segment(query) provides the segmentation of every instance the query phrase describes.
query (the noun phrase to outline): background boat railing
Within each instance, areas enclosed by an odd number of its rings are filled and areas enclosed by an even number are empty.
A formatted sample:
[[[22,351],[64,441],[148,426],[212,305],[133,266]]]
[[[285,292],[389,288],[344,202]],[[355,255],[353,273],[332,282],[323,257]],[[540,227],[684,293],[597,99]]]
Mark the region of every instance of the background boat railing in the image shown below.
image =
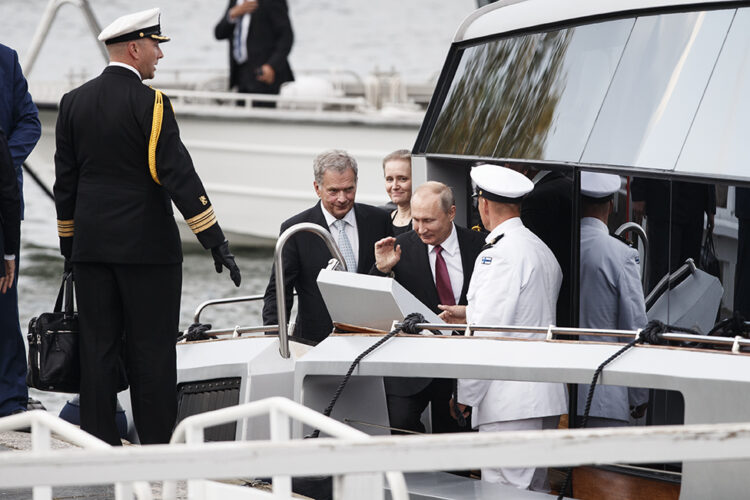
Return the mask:
[[[30,428],[31,436],[31,451],[27,452],[3,453],[4,456],[20,457],[18,453],[25,453],[31,456],[43,456],[52,451],[51,444],[52,433],[71,444],[86,450],[109,450],[113,447],[79,428],[43,410],[34,410],[0,418],[0,432],[11,431]],[[144,482],[133,482],[124,477],[115,481],[115,498],[119,500],[132,499],[134,494],[141,500],[149,500],[153,498],[150,486]],[[29,468],[23,475],[29,478],[29,482],[20,487],[32,487],[34,500],[52,500],[52,488],[56,483],[46,476],[33,474],[33,469]],[[0,483],[3,487],[9,487],[9,481],[5,478],[1,478]],[[45,484],[45,479],[50,479],[49,484]]]
[[[266,415],[269,419],[271,442],[291,441],[290,419],[294,419],[324,432],[335,438],[342,438],[357,442],[367,441],[371,436],[283,397],[273,397],[254,402],[195,415],[181,421],[173,433],[170,444],[183,443],[195,445],[204,443],[204,430],[209,427],[235,422],[244,419]],[[354,498],[353,494],[357,493],[356,498],[382,498],[382,474],[370,472],[369,474],[359,474],[352,478],[342,477],[334,479],[334,498]],[[385,472],[394,500],[405,500],[409,498],[403,474],[398,472]],[[291,475],[282,473],[272,475],[273,492],[274,498],[290,498],[292,493]],[[176,486],[174,482],[165,481],[163,499],[168,500],[175,499]],[[205,486],[195,481],[188,481],[188,496],[192,498],[192,492]],[[368,495],[367,490],[373,492]]]
[[[206,498],[211,492],[220,498],[255,498],[292,498],[281,494],[283,486],[289,493],[288,481],[276,480],[273,494],[252,489],[200,480],[245,477],[285,477],[293,470],[294,476],[335,475],[336,498],[383,499],[383,488],[359,488],[382,485],[382,469],[407,472],[492,467],[532,467],[569,466],[618,462],[634,463],[745,460],[750,459],[750,423],[699,424],[667,426],[443,434],[404,436],[361,437],[357,431],[289,401],[273,398],[273,402],[263,401],[243,406],[257,405],[250,410],[240,407],[224,409],[186,419],[176,431],[173,444],[111,448],[106,446],[88,450],[61,450],[0,453],[0,483],[3,488],[27,488],[37,485],[41,476],[53,486],[97,484],[126,481],[171,481],[187,479],[197,486],[192,499]],[[226,421],[232,412],[232,419],[265,414],[276,420],[274,433],[278,441],[247,441],[202,443],[202,429],[213,423]],[[299,415],[326,432],[343,437],[284,441],[284,430],[291,418]],[[722,486],[717,484],[715,492],[722,492]]]
[[[459,332],[463,331],[465,337],[471,337],[477,331],[501,333],[521,333],[546,334],[546,341],[557,340],[553,336],[582,336],[620,337],[626,339],[633,339],[641,335],[642,330],[634,330],[594,329],[551,326],[547,327],[481,325],[468,324],[449,324],[452,329]],[[740,348],[745,347],[750,347],[750,339],[741,336],[731,337],[696,335],[681,333],[662,333],[658,335],[663,339],[669,341],[697,343],[731,347],[731,352],[737,354],[741,353]],[[446,323],[421,323],[416,325],[417,328],[427,330],[446,330]],[[394,321],[393,328],[401,328],[403,323]],[[508,337],[499,336],[500,338],[519,339],[516,337]],[[750,326],[750,322],[745,322],[745,325]],[[488,338],[487,335],[480,338]]]
[[[223,92],[169,88],[167,92],[171,100],[176,103],[235,106],[235,108],[252,107],[253,102],[275,103],[278,109],[298,109],[320,111],[334,109],[357,111],[366,109],[369,105],[363,97],[321,97],[293,96],[269,94],[255,94],[232,92]]]

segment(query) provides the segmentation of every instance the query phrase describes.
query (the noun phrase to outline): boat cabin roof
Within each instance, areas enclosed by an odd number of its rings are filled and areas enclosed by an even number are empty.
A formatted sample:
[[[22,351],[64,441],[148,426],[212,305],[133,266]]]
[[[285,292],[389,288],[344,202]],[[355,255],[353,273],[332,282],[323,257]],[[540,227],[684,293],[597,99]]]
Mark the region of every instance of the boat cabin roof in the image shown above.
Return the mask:
[[[483,7],[468,17],[457,31],[415,146],[413,153],[466,168],[475,161],[506,161],[527,162],[564,169],[612,170],[624,175],[707,180],[745,184],[750,182],[750,149],[745,146],[750,130],[750,2],[724,1],[710,2],[631,0],[617,2],[537,0],[505,0]]]

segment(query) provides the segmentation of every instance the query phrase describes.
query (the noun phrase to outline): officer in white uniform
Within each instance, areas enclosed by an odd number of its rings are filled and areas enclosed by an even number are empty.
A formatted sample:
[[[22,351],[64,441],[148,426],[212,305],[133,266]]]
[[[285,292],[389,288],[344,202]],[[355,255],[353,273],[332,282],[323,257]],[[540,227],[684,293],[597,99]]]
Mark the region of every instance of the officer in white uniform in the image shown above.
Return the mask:
[[[478,206],[483,225],[492,231],[486,238],[487,246],[478,256],[467,294],[468,306],[441,306],[443,320],[488,325],[548,326],[555,323],[556,305],[562,278],[561,269],[551,250],[535,235],[522,224],[520,217],[520,204],[524,196],[533,189],[533,183],[523,175],[508,168],[485,164],[472,168],[471,177],[477,186]],[[473,406],[472,425],[482,432],[556,428],[560,415],[567,412],[566,390],[563,384],[514,381],[458,380],[458,403]],[[523,489],[546,490],[546,469],[524,468],[484,468],[482,472],[482,480],[507,484]],[[506,336],[545,339],[543,334],[511,333]],[[478,337],[483,332],[474,332]]]
[[[613,208],[613,196],[620,189],[621,179],[618,175],[582,171],[581,178],[582,208],[580,258],[580,289],[579,326],[585,328],[635,330],[648,324],[640,275],[639,252],[623,241],[610,235],[607,223]],[[626,426],[632,413],[636,416],[643,413],[649,392],[645,389],[629,389],[619,386],[597,385],[592,402],[587,427]],[[589,385],[581,384],[578,393],[578,414],[583,416]],[[616,337],[581,336],[581,340],[624,342]]]

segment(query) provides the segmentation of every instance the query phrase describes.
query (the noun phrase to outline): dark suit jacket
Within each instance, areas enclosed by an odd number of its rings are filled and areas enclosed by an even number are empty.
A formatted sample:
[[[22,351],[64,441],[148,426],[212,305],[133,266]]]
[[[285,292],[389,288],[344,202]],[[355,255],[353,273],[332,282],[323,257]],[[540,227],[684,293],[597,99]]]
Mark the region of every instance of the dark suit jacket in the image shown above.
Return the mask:
[[[2,129],[0,129],[0,249],[6,254],[18,255],[20,244],[20,223],[21,209],[20,194],[16,178],[16,174],[6,137]],[[4,276],[4,264],[0,268],[0,276]]]
[[[234,30],[236,25],[228,20],[228,11],[237,4],[237,0],[230,0],[224,15],[215,27],[215,36],[217,40],[228,39],[230,43],[229,53],[230,69],[230,87],[238,86],[240,91],[251,92],[278,93],[280,85],[285,82],[294,80],[293,74],[287,59],[292,47],[294,37],[285,0],[259,0],[259,7],[252,13],[247,39],[247,61],[240,66],[233,59]],[[258,86],[266,85],[255,79],[255,70],[265,64],[269,64],[275,71],[275,83],[264,90]]]
[[[716,192],[714,184],[706,184],[658,179],[642,178],[634,178],[631,183],[631,196],[633,201],[646,201],[646,216],[652,220],[667,222],[671,220],[673,224],[689,224],[694,223],[703,226],[703,214],[716,214]]]
[[[397,237],[396,244],[401,246],[401,258],[393,270],[396,280],[425,305],[438,315],[441,311],[437,307],[440,302],[430,266],[427,245],[423,243],[415,231],[410,231]],[[463,282],[459,304],[466,305],[468,288],[476,259],[485,243],[485,236],[481,233],[458,226],[456,226],[463,270]],[[385,381],[386,391],[390,394],[405,396],[414,394],[428,385],[432,379],[417,378],[387,377]],[[369,274],[384,276],[373,264]]]
[[[168,98],[164,96],[162,125],[155,156],[156,171],[161,184],[154,182],[149,169],[148,152],[155,102],[155,91],[144,84],[132,70],[118,66],[108,66],[101,75],[64,95],[61,101],[56,128],[55,179],[54,191],[62,255],[74,262],[92,262],[130,264],[173,264],[182,262],[181,242],[172,211],[172,200],[206,249],[222,244],[224,236],[216,220],[212,207],[187,151],[181,141],[173,110]]]
[[[571,326],[570,319],[570,279],[571,251],[572,187],[572,180],[559,172],[551,171],[537,183],[532,191],[524,198],[521,208],[521,217],[523,224],[542,240],[553,252],[561,268],[563,277],[557,305],[556,323],[560,326]]]
[[[287,318],[289,318],[293,301],[293,290],[297,291],[299,301],[296,325],[294,335],[317,343],[326,338],[332,330],[333,324],[317,285],[317,277],[321,269],[325,268],[332,256],[322,240],[315,234],[308,232],[301,232],[290,238],[284,247],[283,256]],[[391,223],[387,213],[378,208],[363,204],[354,203],[354,208],[357,224],[359,243],[357,273],[367,273],[374,264],[374,245],[376,241],[392,234]],[[315,206],[298,214],[281,224],[280,234],[296,223],[311,222],[328,229],[322,210],[320,201]],[[276,296],[275,272],[273,270],[264,296],[263,321],[265,325],[278,323]]]

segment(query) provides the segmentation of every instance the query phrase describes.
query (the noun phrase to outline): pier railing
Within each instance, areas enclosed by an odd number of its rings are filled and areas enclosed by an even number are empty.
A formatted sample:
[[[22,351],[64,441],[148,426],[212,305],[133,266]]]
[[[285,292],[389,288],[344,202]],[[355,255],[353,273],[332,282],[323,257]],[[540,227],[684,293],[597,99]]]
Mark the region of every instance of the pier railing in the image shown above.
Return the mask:
[[[51,443],[52,432],[63,440],[85,450],[110,450],[114,448],[110,445],[75,426],[45,411],[36,410],[0,418],[0,432],[11,431],[30,428],[31,436],[31,452],[23,452],[3,453],[1,458],[9,458],[13,461],[24,456],[32,458],[31,462],[46,456],[52,452]],[[19,483],[19,487],[32,487],[34,500],[52,500],[52,486],[60,484],[54,476],[38,475],[33,467],[28,467],[23,470],[13,474]],[[114,481],[116,500],[132,499],[134,494],[141,500],[149,500],[153,498],[150,486],[143,482],[132,482],[124,478]],[[7,471],[4,466],[0,464],[0,484],[4,487],[12,487],[12,481],[6,475]],[[80,454],[82,450],[74,450]]]
[[[98,444],[87,450],[45,450],[0,453],[0,484],[4,488],[25,488],[37,485],[41,476],[52,486],[98,484],[109,482],[214,479],[255,476],[281,478],[290,476],[332,475],[349,477],[347,481],[334,478],[335,499],[352,498],[372,499],[384,497],[376,477],[384,469],[409,472],[487,467],[541,467],[620,462],[636,463],[742,460],[750,459],[750,423],[735,423],[695,425],[446,434],[410,436],[367,437],[355,430],[281,398],[271,399],[185,419],[175,432],[173,444],[115,448]],[[253,441],[202,443],[202,429],[213,424],[264,414],[276,420],[276,442]],[[215,488],[197,488],[191,498],[230,498],[248,498],[267,499],[292,498],[280,494],[288,491],[288,480],[275,480],[275,493],[217,483]],[[299,440],[286,440],[282,430],[289,417],[303,419],[327,433],[342,437]],[[42,417],[35,415],[25,420],[14,416],[0,420],[0,430],[42,422]],[[41,424],[57,433],[64,425],[49,415],[50,422]],[[720,498],[723,485],[716,484],[716,495]],[[692,498],[687,491],[681,498]],[[401,498],[395,490],[392,498]]]

